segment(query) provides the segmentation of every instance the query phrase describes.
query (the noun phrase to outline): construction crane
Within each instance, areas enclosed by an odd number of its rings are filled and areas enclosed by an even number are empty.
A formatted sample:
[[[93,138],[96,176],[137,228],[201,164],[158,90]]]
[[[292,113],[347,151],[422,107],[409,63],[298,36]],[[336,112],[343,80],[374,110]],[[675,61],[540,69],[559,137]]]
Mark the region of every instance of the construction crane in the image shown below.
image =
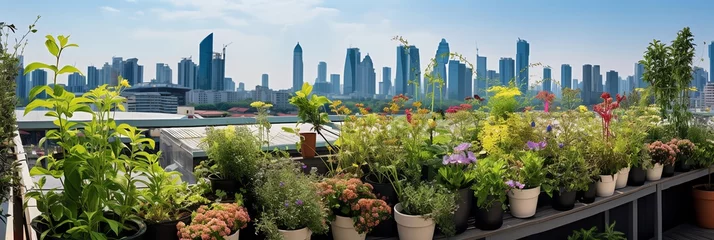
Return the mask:
[[[226,48],[234,42],[231,42],[227,44],[224,44],[222,50],[223,50],[222,54],[223,52],[223,59],[225,59],[226,52]]]

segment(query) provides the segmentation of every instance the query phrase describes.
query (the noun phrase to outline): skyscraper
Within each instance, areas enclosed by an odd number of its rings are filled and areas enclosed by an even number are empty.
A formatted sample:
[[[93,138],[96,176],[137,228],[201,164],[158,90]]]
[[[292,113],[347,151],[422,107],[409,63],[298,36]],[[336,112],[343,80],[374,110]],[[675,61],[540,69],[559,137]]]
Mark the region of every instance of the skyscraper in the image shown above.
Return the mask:
[[[155,80],[160,83],[171,83],[172,81],[172,71],[169,66],[168,64],[161,63],[157,63],[156,66],[156,76]]]
[[[636,87],[634,79],[634,76],[627,76],[626,80],[627,84],[628,87],[627,87],[626,91],[623,92],[626,94],[630,94]]]
[[[326,62],[322,61],[318,63],[318,73],[317,82],[327,83],[327,66]]]
[[[79,73],[76,72],[69,75],[68,76],[68,85],[67,90],[74,93],[82,93],[86,92],[86,80],[85,76],[84,76]]]
[[[543,70],[543,84],[542,82],[543,87],[543,91],[552,92],[553,92],[552,86],[551,69],[550,67],[544,67]]]
[[[516,64],[515,68],[516,76],[516,84],[524,95],[526,94],[529,88],[529,43],[526,41],[519,38],[517,43]]]
[[[476,80],[474,85],[475,89],[474,93],[480,95],[480,96],[484,96],[486,95],[486,91],[489,85],[489,80],[487,76],[487,57],[481,56],[480,57],[477,52],[476,76]]]
[[[292,90],[294,91],[298,91],[302,88],[303,82],[303,51],[298,41],[294,49],[293,56],[293,79]]]
[[[87,86],[88,90],[92,90],[100,85],[100,71],[94,66],[89,66],[87,70]]]
[[[211,74],[211,84],[212,90],[218,91],[222,91],[226,90],[224,85],[225,81],[224,82],[225,76],[225,59],[223,58],[221,53],[214,52],[212,61],[211,66],[212,67]]]
[[[238,87],[238,91],[243,92],[245,91],[245,84],[243,82],[239,82]]]
[[[465,83],[463,83],[465,76],[465,65],[457,60],[450,60],[448,64],[448,80],[447,95],[447,99],[454,100],[459,100],[463,99],[462,96],[463,92],[461,88],[465,87]]]
[[[619,93],[619,79],[618,72],[614,71],[615,70],[611,70],[606,73],[606,85],[605,89],[613,98],[614,100],[614,96]]]
[[[560,78],[561,87],[559,88],[577,88],[577,86],[573,87],[572,80],[572,69],[570,65],[568,64],[562,64],[561,67],[561,80]]]
[[[261,75],[261,86],[264,87],[269,88],[269,75],[266,73]]]
[[[105,62],[105,63],[100,71],[100,81],[99,85],[108,84],[110,83],[113,69],[112,68],[109,64]]]
[[[235,82],[229,77],[225,77],[224,79],[224,83],[225,91],[229,91],[233,92],[236,91],[235,84]]]
[[[47,85],[47,73],[45,70],[39,69],[35,69],[37,70],[32,71],[30,75],[30,76],[32,80],[32,88],[36,87],[37,86],[43,86]],[[48,98],[47,97],[46,93],[41,93],[36,96],[36,98],[44,99]]]
[[[408,47],[401,45],[397,47],[397,57],[395,87],[395,95],[403,94],[407,94],[408,85],[407,85],[409,73],[409,60]]]
[[[361,64],[363,73],[362,74],[363,78],[358,85],[359,86],[358,91],[361,96],[368,97],[372,97],[375,93],[376,89],[376,75],[373,63],[371,58],[368,53],[364,58]]]
[[[689,87],[693,87],[697,89],[697,91],[690,91],[690,96],[691,98],[700,97],[701,93],[703,90],[707,82],[707,76],[706,72],[703,68],[699,67],[694,67],[693,71],[692,72],[692,80]]]
[[[500,84],[503,86],[508,86],[510,81],[514,79],[515,73],[514,74],[515,69],[514,65],[515,63],[513,59],[511,58],[502,58],[499,60],[499,64]]]
[[[344,89],[342,94],[347,95],[351,94],[356,92],[357,85],[361,76],[361,67],[360,69],[361,58],[359,48],[348,48],[347,50],[343,78],[344,85]]]
[[[645,88],[649,85],[643,79],[643,74],[645,70],[644,69],[644,65],[639,63],[635,63],[634,78],[634,79],[636,82],[636,88]]]
[[[139,68],[138,59],[136,58],[130,58],[125,60],[122,64],[122,74],[121,74],[128,82],[131,86],[141,83]]]
[[[408,86],[407,93],[408,96],[413,96],[417,95],[421,92],[423,88],[423,84],[421,80],[421,71],[420,64],[419,49],[412,44],[409,48],[409,71],[410,75],[409,76],[408,81],[412,81],[412,84]]]
[[[709,76],[710,81],[714,81],[714,41],[711,41],[708,47],[710,63],[710,69],[709,67],[710,74],[710,78]]]
[[[118,77],[121,76],[123,77],[124,75],[122,71],[123,71],[123,61],[122,57],[112,57],[112,63],[110,77],[108,80],[107,84],[109,84],[109,86],[117,86],[118,82]]]
[[[589,64],[585,64],[584,66],[583,64],[583,69],[582,74],[583,76],[581,92],[581,98],[584,105],[590,105],[592,102],[592,97],[593,75],[593,66]]]
[[[581,83],[577,80],[579,79],[573,79],[573,89],[580,89],[582,88]]]
[[[487,70],[485,80],[486,78],[486,81],[489,85],[489,88],[491,84],[498,85],[500,85],[500,77],[498,73],[494,70]],[[485,93],[487,92],[484,92],[482,96],[485,96]],[[488,87],[485,88],[487,91]],[[481,95],[480,93],[479,95]]]
[[[382,70],[382,81],[380,84],[380,94],[383,95],[389,95],[391,86],[392,85],[391,80],[391,68],[389,67],[383,67]]]
[[[213,33],[211,33],[202,40],[199,46],[199,60],[198,73],[195,86],[196,89],[209,90],[213,89],[212,82],[212,73],[213,69],[212,65],[213,43]]]
[[[598,96],[603,92],[602,89],[602,84],[603,86],[600,70],[600,65],[593,65],[592,68],[592,74],[591,91],[592,91],[594,95],[592,96]]]
[[[330,83],[332,87],[332,93],[337,95],[341,94],[340,74],[330,74]]]
[[[18,56],[19,63],[18,70],[18,74],[15,79],[16,87],[16,95],[19,100],[19,102],[23,102],[27,99],[27,95],[24,93],[28,91],[28,85],[26,80],[26,76],[24,74],[24,57],[21,55]]]
[[[435,57],[436,65],[433,69],[432,73],[432,77],[436,79],[441,79],[445,82],[447,78],[446,65],[448,62],[450,49],[449,51],[449,45],[447,41],[442,38],[438,46]],[[424,86],[425,94],[430,94],[432,85],[428,83],[425,78]],[[437,92],[435,97],[440,96]]]
[[[461,99],[464,99],[473,95],[473,76],[473,72],[472,68],[468,67],[467,68],[465,64],[461,64],[460,67],[460,71],[464,72],[463,73],[462,84],[460,94]],[[462,70],[461,66],[464,66]]]
[[[195,63],[193,62],[191,58],[183,58],[178,64],[178,85],[192,89],[196,89],[196,85],[197,67]]]

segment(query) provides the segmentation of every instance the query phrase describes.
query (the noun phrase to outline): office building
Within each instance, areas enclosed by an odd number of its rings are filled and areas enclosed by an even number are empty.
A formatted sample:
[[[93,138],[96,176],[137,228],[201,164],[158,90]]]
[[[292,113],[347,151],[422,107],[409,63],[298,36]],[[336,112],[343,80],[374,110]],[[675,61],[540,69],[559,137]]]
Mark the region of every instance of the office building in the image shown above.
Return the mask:
[[[693,71],[692,72],[692,79],[689,87],[693,87],[697,89],[697,91],[690,91],[690,97],[693,98],[697,98],[701,96],[701,92],[708,81],[707,77],[708,79],[707,73],[703,68],[699,67],[694,67]]]
[[[121,63],[122,68],[121,75],[123,78],[127,80],[130,85],[134,85],[142,82],[143,81],[143,77],[141,74],[140,70],[140,66],[138,63],[138,59],[136,58],[130,58],[125,60],[124,60],[122,64]]]
[[[327,66],[326,62],[322,61],[318,63],[318,76],[316,82],[328,83],[327,82]]]
[[[397,46],[397,61],[396,65],[395,88],[395,95],[403,94],[407,93],[408,86],[409,66],[409,51],[407,46],[399,45],[401,46]]]
[[[572,67],[568,64],[562,64],[561,67],[561,77],[560,81],[561,85],[559,88],[574,88],[572,82]]]
[[[37,86],[42,86],[47,85],[47,73],[45,70],[39,69],[35,69],[37,70],[33,70],[30,74],[32,85],[31,89]],[[41,93],[36,96],[36,98],[44,99],[48,99],[46,93]]]
[[[99,85],[109,84],[111,80],[112,72],[113,71],[111,65],[110,67],[109,63],[105,62],[100,71],[100,80]]]
[[[579,79],[573,79],[573,89],[582,89],[581,83],[577,80]]]
[[[466,92],[463,88],[468,85],[463,81],[467,81],[465,72],[466,70],[466,65],[457,60],[450,60],[448,64],[447,99],[454,100],[463,100]]]
[[[487,69],[487,57],[481,56],[480,57],[477,52],[476,71],[476,78],[474,86],[474,93],[481,96],[486,96],[486,91],[489,86],[491,82],[487,75],[488,70]]]
[[[18,56],[18,73],[16,77],[15,76],[16,91],[16,95],[20,103],[26,102],[27,98],[28,86],[24,72],[24,57],[21,55]]]
[[[86,75],[87,77],[87,89],[90,90],[94,89],[100,85],[100,70],[98,69],[94,66],[88,66]]]
[[[332,89],[332,93],[338,95],[342,94],[341,93],[340,75],[338,74],[330,74],[330,82]]]
[[[223,91],[207,90],[195,89],[187,92],[185,96],[186,96],[186,102],[189,104],[211,104],[231,102],[236,102],[250,98],[251,96],[244,91],[243,92],[231,91]],[[253,98],[254,100],[259,101],[270,102],[271,100],[269,94],[267,99],[259,99]],[[260,88],[259,84],[256,88]]]
[[[197,65],[193,62],[191,58],[183,58],[178,64],[178,85],[188,88],[193,89],[197,89],[196,80],[198,73]]]
[[[462,76],[462,81],[460,82],[464,85],[462,85],[460,91],[461,99],[466,99],[464,98],[473,96],[473,76],[474,72],[472,68],[468,67],[464,64],[464,68],[462,69],[460,64],[460,68],[459,70],[463,72],[459,74]]]
[[[291,92],[288,90],[280,90],[273,92],[271,96],[271,101],[276,109],[282,109],[295,108],[289,103],[289,99],[291,98]]]
[[[435,55],[436,65],[434,66],[431,74],[434,79],[441,79],[445,83],[447,78],[447,74],[446,67],[449,59],[449,55],[450,51],[448,42],[442,38],[439,44]],[[433,86],[427,82],[429,80],[425,79],[424,85],[425,93],[428,94],[432,93],[431,87],[437,87],[437,91],[444,88],[439,88],[439,86]],[[435,92],[435,93],[436,97],[440,94]]]
[[[235,82],[229,77],[225,77],[224,79],[224,83],[225,91],[232,91],[230,92],[236,91],[235,84]]]
[[[156,66],[156,79],[155,77],[156,82],[161,83],[169,84],[172,83],[172,79],[171,74],[172,76],[172,71],[169,66],[168,64],[161,63],[157,63]]]
[[[605,92],[609,93],[613,98],[614,100],[614,96],[619,93],[619,79],[618,72],[611,70],[606,73],[606,85],[604,90],[606,90]]]
[[[252,100],[257,101],[268,102],[272,100],[272,96],[273,92],[272,90],[266,87],[258,85],[253,92]]]
[[[527,94],[529,87],[529,43],[526,41],[519,38],[517,42],[516,64],[515,68],[516,80],[517,78],[516,84],[519,88],[523,94]]]
[[[593,89],[592,90],[593,84],[593,66],[589,64],[585,64],[584,66],[583,64],[583,72],[582,70],[583,80],[581,90],[581,98],[584,105],[589,105],[593,103],[593,95],[592,93]]]
[[[360,96],[370,98],[374,96],[376,89],[376,75],[373,62],[371,58],[368,53],[364,58],[361,64],[362,74],[362,78],[358,85],[358,93],[360,93]]]
[[[124,76],[123,70],[123,58],[121,57],[112,57],[112,62],[110,76],[107,83],[110,86],[117,86],[118,84],[118,77],[120,76]]]
[[[237,91],[238,90],[240,92],[244,92],[245,90],[245,84],[243,82],[239,82],[238,87]]]
[[[212,64],[213,60],[212,58],[213,54],[213,32],[206,37],[202,40],[199,46],[199,58],[198,73],[195,86],[196,85],[195,89],[210,90],[214,88],[212,85],[212,74],[213,68]]]
[[[412,45],[409,48],[409,76],[408,81],[412,81],[412,84],[408,84],[407,93],[408,96],[415,96],[420,93],[421,93],[423,88],[423,84],[421,80],[421,71],[420,64],[419,49]]]
[[[710,63],[709,61],[710,66],[709,69],[710,73],[709,79],[712,81],[714,81],[714,41],[711,41],[708,47],[709,57]]]
[[[640,63],[635,63],[634,78],[637,84],[636,85],[637,88],[645,88],[649,86],[649,84],[648,83],[644,81],[643,76],[645,69],[644,70],[644,65]]]
[[[545,91],[549,92],[553,92],[552,83],[551,72],[551,68],[549,67],[544,67],[543,70],[543,77],[542,90]]]
[[[499,61],[499,66],[500,84],[503,86],[508,86],[510,81],[514,80],[515,74],[515,63],[514,59],[510,58],[501,58]],[[516,83],[515,81],[514,84]]]
[[[212,67],[211,75],[212,81],[211,80],[212,90],[219,91],[225,91],[226,89],[224,85],[225,73],[225,58],[223,58],[221,53],[213,52]]]
[[[484,86],[485,91],[487,91],[490,86],[495,85],[500,85],[500,77],[499,73],[494,70],[487,70],[485,79],[486,79],[487,84],[488,85]],[[486,92],[483,92],[483,95],[481,94],[478,95],[485,96],[486,96]]]
[[[359,48],[348,48],[347,50],[343,78],[344,86],[342,95],[349,95],[356,92],[362,73],[360,66],[361,60],[360,52]]]
[[[177,97],[166,93],[156,92],[125,92],[121,94],[126,98],[125,109],[129,112],[147,112],[160,113],[175,114],[177,113],[178,103]]]
[[[86,77],[76,72],[69,75],[68,76],[68,86],[66,90],[75,93],[83,93],[87,91],[87,88]]]
[[[297,91],[301,89],[303,84],[303,52],[301,47],[299,43],[297,43],[294,49],[293,56],[293,80],[292,89],[293,91]]]
[[[268,88],[269,88],[269,75],[266,73],[261,75],[261,86]]]
[[[382,70],[382,82],[380,82],[380,94],[383,95],[389,95],[391,86],[392,85],[391,80],[391,68],[389,67],[383,67]]]

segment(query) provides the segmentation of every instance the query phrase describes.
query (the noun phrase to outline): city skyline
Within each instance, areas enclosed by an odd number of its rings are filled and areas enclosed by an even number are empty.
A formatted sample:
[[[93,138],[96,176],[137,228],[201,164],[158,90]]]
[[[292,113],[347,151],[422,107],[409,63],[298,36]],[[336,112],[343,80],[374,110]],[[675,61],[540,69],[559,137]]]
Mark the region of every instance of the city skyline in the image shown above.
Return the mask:
[[[19,10],[8,13],[9,20],[17,25],[29,23],[34,15],[43,15],[38,25],[40,33],[31,36],[29,46],[25,53],[25,62],[47,61],[41,40],[45,34],[70,34],[81,48],[66,55],[65,63],[73,63],[84,72],[91,65],[99,68],[113,56],[138,59],[143,66],[144,83],[155,76],[155,63],[167,63],[173,70],[182,57],[193,57],[197,65],[199,57],[197,45],[207,34],[215,33],[212,49],[218,51],[223,44],[235,42],[227,51],[226,76],[251,87],[260,84],[262,73],[271,74],[273,89],[288,89],[291,85],[291,49],[297,41],[304,47],[304,65],[314,66],[322,60],[328,64],[327,74],[343,74],[345,48],[360,48],[362,55],[370,54],[376,70],[386,66],[396,70],[394,48],[399,43],[390,39],[395,35],[402,35],[421,50],[420,60],[422,73],[442,38],[449,42],[451,51],[463,54],[472,64],[476,65],[476,46],[487,60],[488,70],[496,70],[501,56],[516,59],[516,42],[519,37],[530,44],[529,64],[539,63],[552,67],[552,75],[558,82],[561,75],[559,65],[566,64],[573,66],[572,76],[582,76],[581,66],[585,64],[601,65],[600,73],[614,70],[625,76],[633,75],[633,65],[642,55],[648,43],[655,38],[668,43],[683,26],[691,26],[698,46],[696,64],[712,74],[707,48],[702,43],[714,40],[714,33],[706,30],[712,28],[714,18],[704,11],[711,3],[696,2],[698,9],[680,7],[695,2],[671,3],[667,1],[606,1],[583,12],[585,4],[569,4],[565,1],[554,2],[547,11],[560,11],[564,16],[543,18],[544,7],[524,1],[508,3],[488,4],[478,1],[447,1],[436,4],[426,1],[414,1],[407,4],[403,1],[367,1],[357,8],[354,3],[330,1],[303,1],[250,3],[238,1],[179,1],[164,2],[112,0],[103,2],[76,1],[83,4],[66,4],[87,12],[82,18],[66,18],[46,7],[30,7],[32,1],[9,3],[8,7]],[[439,10],[451,11],[447,19],[462,17],[475,20],[455,23],[430,23],[428,18],[421,19],[388,9],[403,6],[415,13],[426,13]],[[493,21],[505,8],[516,13],[510,21]],[[529,73],[530,84],[541,79],[543,70],[537,67]],[[317,71],[304,71],[304,79],[310,82],[317,77]],[[120,37],[100,37],[112,35],[102,33],[110,30],[126,33]],[[698,15],[698,21],[687,21],[684,15]],[[640,19],[655,15],[661,16],[643,23]],[[70,7],[60,6],[57,12],[68,11]],[[176,84],[178,71],[174,71],[172,78]],[[382,79],[381,71],[377,71],[376,79]],[[568,17],[575,17],[573,21],[561,21]],[[60,78],[59,83],[67,84],[67,79]]]

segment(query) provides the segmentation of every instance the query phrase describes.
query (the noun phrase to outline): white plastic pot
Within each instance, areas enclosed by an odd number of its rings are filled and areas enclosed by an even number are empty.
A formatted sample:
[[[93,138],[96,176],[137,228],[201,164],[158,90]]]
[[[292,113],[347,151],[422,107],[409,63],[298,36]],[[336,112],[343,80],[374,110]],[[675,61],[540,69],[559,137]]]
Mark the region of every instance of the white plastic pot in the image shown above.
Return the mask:
[[[225,240],[239,240],[239,231],[241,230],[239,230],[234,233],[235,234],[229,235],[224,237]]]
[[[401,212],[402,208],[400,202],[394,206],[395,220],[397,224],[398,229],[399,239],[420,240],[428,240],[433,238],[434,233],[436,224],[431,218],[426,219],[421,215],[407,215]]]
[[[366,237],[366,233],[359,234],[354,227],[354,222],[351,218],[339,216],[336,216],[336,219],[332,223],[332,231],[333,239],[338,240],[365,240]]]
[[[531,217],[535,215],[538,201],[538,197],[540,193],[540,185],[539,187],[528,189],[511,189],[508,193],[508,197],[510,205],[511,215],[517,218],[527,218]]]
[[[646,173],[646,177],[648,181],[656,181],[661,179],[661,177],[663,170],[663,165],[659,163],[657,163],[652,167],[654,168],[647,169]]]
[[[612,196],[614,193],[616,185],[616,182],[618,178],[618,173],[617,173],[613,175],[600,175],[600,181],[596,182],[597,194],[597,196],[601,197],[605,197]]]
[[[279,230],[280,233],[283,237],[283,239],[288,240],[310,240],[311,238],[312,233],[306,226],[305,228],[294,230]]]
[[[626,187],[629,176],[630,167],[629,166],[625,168],[623,168],[618,172],[618,176],[616,180],[616,189],[618,189]]]

